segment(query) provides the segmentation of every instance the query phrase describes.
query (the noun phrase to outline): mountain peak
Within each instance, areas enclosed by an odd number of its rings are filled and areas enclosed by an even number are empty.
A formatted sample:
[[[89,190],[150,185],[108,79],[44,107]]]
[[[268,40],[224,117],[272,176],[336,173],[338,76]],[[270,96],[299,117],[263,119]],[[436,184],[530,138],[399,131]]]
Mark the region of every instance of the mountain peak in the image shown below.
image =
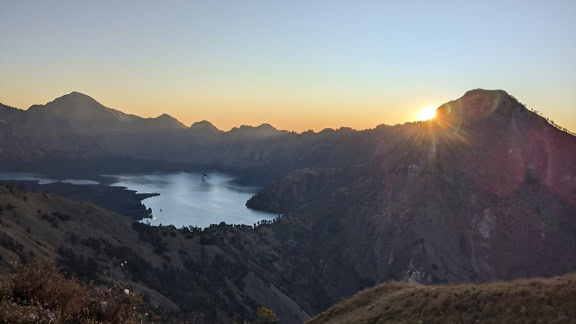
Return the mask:
[[[258,126],[255,128],[262,129],[277,131],[277,129],[275,127],[268,123],[263,123]]]
[[[155,122],[158,127],[165,128],[186,128],[186,126],[180,122],[180,121],[168,114],[164,113],[157,117],[149,119],[150,121]]]
[[[202,121],[195,122],[189,127],[189,131],[195,134],[206,135],[210,135],[223,133],[223,131],[214,126],[212,123],[206,120],[202,120]]]
[[[103,110],[107,108],[105,107],[93,98],[89,96],[79,92],[74,91],[59,97],[48,103],[43,105],[39,104],[32,105],[28,110],[33,111],[42,111],[53,110],[55,109],[62,112],[66,111],[70,112],[78,110]]]
[[[76,96],[87,97],[91,98],[91,97],[83,93],[77,91],[73,91],[68,94],[64,96]]]
[[[164,113],[155,118],[157,119],[174,120],[176,120],[176,118],[175,118],[170,115],[166,113]]]
[[[93,98],[85,94],[75,91],[73,91],[70,93],[62,96],[55,99],[53,102],[60,101],[71,101],[77,103],[96,103],[100,105],[100,103]]]
[[[510,96],[506,91],[499,89],[492,89],[494,90],[479,88],[475,88],[477,89],[472,89],[465,92],[463,96],[461,98],[465,97],[486,95],[497,94],[508,96]]]
[[[495,114],[504,115],[519,113],[528,110],[512,96],[503,90],[472,89],[468,91],[458,99],[448,102],[440,106],[437,110],[438,122],[451,121],[463,122],[467,122],[488,117]]]
[[[200,120],[202,121],[195,122],[189,127],[215,127],[212,123],[206,120]]]

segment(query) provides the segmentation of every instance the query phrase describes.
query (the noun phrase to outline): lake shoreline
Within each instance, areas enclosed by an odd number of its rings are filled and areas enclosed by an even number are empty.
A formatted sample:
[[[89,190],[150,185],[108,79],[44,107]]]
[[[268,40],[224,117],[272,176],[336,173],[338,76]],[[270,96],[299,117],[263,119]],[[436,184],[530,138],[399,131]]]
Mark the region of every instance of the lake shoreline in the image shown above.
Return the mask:
[[[51,192],[67,198],[93,203],[109,210],[152,225],[196,226],[204,228],[219,223],[251,225],[265,219],[271,219],[277,215],[262,211],[248,208],[245,203],[262,188],[262,179],[247,177],[238,178],[233,175],[219,172],[189,172],[183,171],[169,172],[157,171],[145,173],[139,172],[119,174],[104,174],[80,177],[70,174],[56,175],[32,173],[0,173],[0,182],[24,186],[28,190],[38,192]]]
[[[74,184],[63,182],[57,182],[42,184],[35,180],[0,180],[0,183],[19,186],[23,186],[29,191],[42,193],[45,192],[50,192],[66,198],[92,203],[109,210],[128,217],[138,221],[152,217],[151,211],[142,203],[143,200],[160,195],[157,193],[139,193],[126,187],[97,184]]]

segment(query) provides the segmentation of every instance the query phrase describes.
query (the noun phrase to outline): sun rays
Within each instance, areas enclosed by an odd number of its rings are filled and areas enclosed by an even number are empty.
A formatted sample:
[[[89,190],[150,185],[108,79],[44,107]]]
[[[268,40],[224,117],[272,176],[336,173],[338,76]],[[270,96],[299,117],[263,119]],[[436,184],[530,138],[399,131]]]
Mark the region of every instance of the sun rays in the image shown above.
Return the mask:
[[[432,106],[428,106],[419,111],[416,121],[426,121],[432,119],[436,117],[436,107]]]

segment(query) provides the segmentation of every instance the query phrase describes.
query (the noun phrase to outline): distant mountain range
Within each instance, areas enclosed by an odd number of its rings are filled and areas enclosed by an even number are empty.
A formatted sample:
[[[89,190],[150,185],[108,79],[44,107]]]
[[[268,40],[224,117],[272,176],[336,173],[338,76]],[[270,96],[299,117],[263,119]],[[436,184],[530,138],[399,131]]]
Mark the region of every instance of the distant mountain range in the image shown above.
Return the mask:
[[[215,145],[226,146],[231,143],[241,141],[252,142],[278,136],[291,134],[290,132],[278,130],[269,124],[263,124],[257,127],[244,125],[234,128],[227,132],[221,131],[208,121],[197,122],[188,127],[169,115],[163,114],[155,118],[143,118],[103,106],[91,97],[77,92],[72,92],[44,105],[33,105],[27,110],[21,110],[0,104],[0,166],[5,167],[28,165],[46,161],[55,161],[112,157],[132,158],[201,164],[213,164],[222,157],[211,158],[196,154],[205,149],[206,144],[211,147]]]
[[[39,170],[54,162],[74,165],[101,159],[126,159],[135,165],[149,161],[254,174],[270,178],[270,184],[246,203],[249,207],[281,213],[279,220],[253,229],[239,229],[224,225],[192,235],[185,248],[195,253],[192,259],[176,252],[187,234],[170,227],[151,229],[136,227],[130,233],[130,249],[137,251],[137,237],[155,247],[168,246],[169,251],[156,250],[158,257],[134,252],[140,258],[154,260],[144,273],[127,269],[124,277],[166,305],[177,304],[178,310],[201,313],[209,323],[255,316],[250,310],[257,304],[267,304],[286,322],[299,322],[328,308],[341,298],[382,282],[396,280],[427,284],[479,282],[537,276],[554,276],[576,270],[576,138],[529,110],[504,91],[477,89],[439,107],[435,120],[357,131],[346,128],[299,134],[277,130],[266,124],[257,127],[243,126],[223,133],[204,120],[187,128],[169,116],[145,119],[106,108],[84,95],[72,93],[46,105],[23,111],[4,106],[0,110],[0,168],[20,170],[33,166]],[[207,305],[184,291],[165,291],[149,276],[168,281],[176,273],[192,283],[185,288],[202,287],[202,297],[213,302]],[[43,226],[44,248],[54,252],[62,245],[79,253],[84,247],[66,240],[64,231],[50,229],[63,239],[49,239],[50,231]],[[13,239],[35,247],[23,224],[1,229]],[[219,262],[228,271],[205,273],[198,269]],[[116,232],[100,245],[116,245],[122,234]],[[49,207],[51,202],[35,194],[29,200]],[[212,293],[205,280],[218,282],[218,292]],[[18,204],[32,216],[37,207]],[[84,237],[102,231],[94,221],[95,233],[81,232]],[[112,278],[104,272],[94,274],[103,280]],[[114,222],[114,215],[106,215],[107,226]],[[32,234],[37,222],[29,215]],[[15,206],[17,197],[7,196]],[[227,310],[217,308],[218,300]],[[95,260],[102,267],[108,262]],[[115,256],[112,247],[107,257]],[[49,212],[59,211],[54,205]]]
[[[124,113],[118,110],[106,107],[91,97],[78,92],[72,92],[44,105],[34,105],[26,110],[22,110],[0,104],[0,119],[16,125],[42,123],[44,127],[60,127],[59,132],[75,132],[81,135],[103,134],[111,132],[116,133],[174,132],[186,129],[197,132],[203,132],[215,134],[224,133],[207,120],[197,122],[188,127],[170,115],[164,114],[154,118],[146,118]],[[243,125],[238,128],[233,128],[230,132],[247,136],[254,135],[269,136],[282,132],[267,124],[263,124],[257,127]]]

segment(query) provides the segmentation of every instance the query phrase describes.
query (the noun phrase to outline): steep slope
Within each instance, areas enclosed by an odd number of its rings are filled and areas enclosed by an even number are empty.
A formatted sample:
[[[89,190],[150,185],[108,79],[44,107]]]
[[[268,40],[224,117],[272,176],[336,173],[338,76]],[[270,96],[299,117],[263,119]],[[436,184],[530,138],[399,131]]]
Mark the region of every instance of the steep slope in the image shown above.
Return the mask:
[[[576,238],[572,235],[576,228],[576,138],[553,127],[540,117],[526,109],[503,91],[476,90],[467,93],[460,99],[440,107],[440,116],[437,121],[396,127],[393,133],[384,135],[363,164],[342,168],[315,168],[291,173],[251,199],[247,206],[283,213],[284,217],[306,219],[298,230],[309,232],[307,254],[320,291],[327,301],[335,301],[364,287],[388,280],[405,280],[418,283],[473,282],[534,276],[562,274],[576,269]]]
[[[109,135],[32,138],[20,133],[16,123],[2,130],[19,144],[2,143],[4,160],[45,162],[58,158],[76,163],[98,157],[127,157],[134,165],[145,159],[181,163],[189,167],[212,168],[258,174],[275,180],[247,203],[248,207],[273,211],[283,215],[278,220],[255,229],[222,225],[200,232],[195,229],[191,243],[180,243],[181,238],[190,234],[165,228],[139,229],[152,245],[140,251],[140,243],[134,253],[153,265],[143,278],[159,277],[173,289],[174,296],[159,288],[157,281],[146,281],[144,285],[176,301],[202,308],[201,315],[222,319],[238,318],[253,311],[255,304],[269,305],[283,319],[301,319],[324,310],[342,297],[349,296],[364,288],[389,280],[402,280],[419,283],[481,282],[535,276],[550,276],[576,271],[576,138],[556,128],[503,91],[474,90],[438,108],[438,118],[432,121],[380,127],[364,131],[344,129],[299,134],[274,131],[264,124],[261,129],[244,127],[229,132],[199,137],[193,131],[151,132],[130,136]],[[202,296],[217,304],[225,304],[229,312],[212,314],[214,309],[181,291],[198,287]],[[217,254],[234,263],[223,269],[243,269],[241,275],[225,272],[211,278]],[[203,248],[210,257],[189,263],[177,253],[179,245],[199,256]],[[167,257],[181,272],[155,272],[170,266],[168,260],[153,251],[164,252],[162,245],[173,244]],[[178,285],[171,279],[183,274],[184,282],[194,282],[193,286]],[[207,285],[225,281],[220,290],[210,290]],[[231,290],[241,297],[219,299]],[[241,276],[247,287],[233,282]],[[182,269],[201,271],[200,277]]]
[[[576,275],[572,274],[548,279],[517,280],[509,282],[498,282],[476,285],[472,284],[427,286],[395,282],[387,283],[368,289],[340,302],[306,323],[312,324],[319,323],[471,323],[541,322],[546,323],[564,323],[573,322],[576,318],[576,298],[574,294],[576,287]]]
[[[250,227],[221,225],[202,230],[193,228],[179,230],[172,227],[153,227],[135,222],[129,218],[85,202],[66,199],[51,193],[36,193],[23,191],[17,187],[9,185],[0,185],[0,268],[7,273],[17,263],[38,258],[44,258],[56,262],[67,272],[85,281],[93,281],[104,287],[119,286],[137,292],[152,308],[176,321],[211,323],[254,320],[257,307],[264,305],[273,309],[286,323],[301,322],[310,316],[281,288],[282,282],[280,275],[264,269],[264,262],[278,258],[276,250],[283,245],[275,240],[268,227],[264,225],[255,230]]]

